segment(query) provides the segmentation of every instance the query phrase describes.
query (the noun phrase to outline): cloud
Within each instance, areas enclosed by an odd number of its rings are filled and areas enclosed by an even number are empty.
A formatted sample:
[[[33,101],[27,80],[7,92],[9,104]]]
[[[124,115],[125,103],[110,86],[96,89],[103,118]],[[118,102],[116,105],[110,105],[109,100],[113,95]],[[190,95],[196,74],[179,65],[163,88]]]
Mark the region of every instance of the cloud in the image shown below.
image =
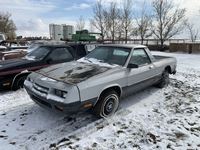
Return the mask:
[[[30,36],[48,36],[48,24],[46,23],[41,19],[42,15],[42,14],[47,13],[53,11],[56,7],[53,3],[43,0],[36,1],[28,0],[9,0],[5,1],[0,1],[0,11],[3,12],[8,12],[12,14],[12,18],[14,21],[17,27],[17,35]]]
[[[178,6],[182,8],[186,8],[187,9],[186,13],[186,17],[187,17],[189,22],[193,24],[194,24],[195,29],[199,30],[200,31],[199,25],[200,23],[200,1],[198,0],[178,0],[174,2],[177,3]],[[189,33],[186,29],[183,34],[183,37],[186,38],[190,37]]]
[[[24,15],[28,14],[32,14],[34,11],[34,14],[38,14],[45,13],[48,11],[52,11],[51,10],[55,9],[55,5],[53,3],[46,1],[40,0],[42,1],[35,2],[37,1],[27,0],[8,0],[6,1],[0,1],[0,5],[1,11],[8,11],[14,15],[17,13],[23,13]]]
[[[80,15],[84,15],[85,20],[88,28],[89,17],[92,16],[92,7],[97,0],[78,0],[78,2],[73,0],[58,0],[60,1],[52,0],[0,0],[0,11],[9,12],[12,14],[12,18],[17,26],[17,34],[25,36],[48,36],[49,29],[48,25],[51,23],[62,24],[68,24],[75,25],[77,20]],[[200,0],[173,0],[174,3],[181,8],[186,8],[187,10],[186,16],[188,17],[190,22],[194,23],[196,28],[199,28],[200,20],[200,11],[199,13],[200,5]],[[133,0],[133,10],[137,10],[137,8],[141,8],[143,1],[139,0]],[[104,6],[109,6],[109,2],[115,2],[119,5],[125,0],[102,0]],[[146,2],[150,4],[153,0],[146,0]],[[71,3],[71,7],[66,7],[66,5],[70,6]],[[84,11],[84,14],[80,14]]]
[[[65,8],[65,10],[70,11],[70,10],[81,9],[81,10],[86,9],[91,7],[92,6],[86,3],[82,3],[80,4],[74,4],[70,7]]]
[[[31,19],[26,22],[21,22],[23,23],[18,24],[18,34],[29,36],[49,36],[48,29],[49,28],[47,23],[45,23],[42,19],[38,18],[34,18],[36,19]]]

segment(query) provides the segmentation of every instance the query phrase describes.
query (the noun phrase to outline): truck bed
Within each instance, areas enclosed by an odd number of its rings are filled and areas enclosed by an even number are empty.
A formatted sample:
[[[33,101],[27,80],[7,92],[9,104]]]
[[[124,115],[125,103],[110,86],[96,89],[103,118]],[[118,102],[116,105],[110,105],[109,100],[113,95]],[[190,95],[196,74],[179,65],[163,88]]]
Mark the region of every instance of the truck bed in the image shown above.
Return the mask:
[[[177,63],[176,58],[167,56],[153,55],[153,56],[155,59],[154,64],[156,64],[158,68],[158,66],[170,66],[171,70],[170,68],[171,71],[170,72],[171,74],[175,74],[176,72],[176,61]]]
[[[164,56],[157,55],[153,55],[156,60],[166,59],[170,59],[170,58],[174,59],[174,57]]]

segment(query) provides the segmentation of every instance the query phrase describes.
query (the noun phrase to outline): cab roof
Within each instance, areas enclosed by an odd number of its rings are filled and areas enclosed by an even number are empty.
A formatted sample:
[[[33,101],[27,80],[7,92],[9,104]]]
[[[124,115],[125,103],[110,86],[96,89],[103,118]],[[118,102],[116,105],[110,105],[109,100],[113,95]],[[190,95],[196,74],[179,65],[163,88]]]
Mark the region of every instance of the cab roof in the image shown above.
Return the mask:
[[[146,48],[146,46],[145,45],[133,44],[102,44],[104,45],[100,45],[98,46],[103,46],[116,47],[128,48],[132,48],[130,49],[135,48]]]

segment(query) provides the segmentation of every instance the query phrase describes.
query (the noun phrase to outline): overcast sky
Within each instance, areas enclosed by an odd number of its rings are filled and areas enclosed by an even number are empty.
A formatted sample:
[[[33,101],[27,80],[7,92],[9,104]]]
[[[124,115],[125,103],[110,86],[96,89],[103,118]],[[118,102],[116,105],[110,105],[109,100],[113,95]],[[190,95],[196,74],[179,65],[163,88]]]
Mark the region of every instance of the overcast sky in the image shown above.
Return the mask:
[[[92,8],[96,0],[0,0],[0,11],[8,12],[12,14],[12,18],[17,26],[17,35],[30,36],[49,36],[49,32],[48,25],[49,23],[64,24],[68,24],[75,25],[76,21],[82,15],[86,20],[91,18],[93,14]],[[191,22],[193,22],[200,31],[200,12],[199,14],[200,6],[200,0],[173,0],[176,4],[183,8],[183,7],[187,9],[187,16]],[[142,0],[135,0],[134,8],[141,7]],[[112,1],[116,1],[120,4],[120,0],[104,0],[104,5],[108,5],[108,3]],[[147,0],[148,3],[152,0]]]

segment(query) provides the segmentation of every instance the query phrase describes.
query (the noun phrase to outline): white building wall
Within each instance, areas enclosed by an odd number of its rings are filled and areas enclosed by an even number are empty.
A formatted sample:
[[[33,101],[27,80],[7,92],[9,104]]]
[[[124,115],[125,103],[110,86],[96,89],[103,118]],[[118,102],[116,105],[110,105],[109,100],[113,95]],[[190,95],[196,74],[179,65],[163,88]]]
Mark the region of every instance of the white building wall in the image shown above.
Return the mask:
[[[63,39],[63,27],[61,25],[51,24],[49,26],[50,33],[50,37],[51,39],[59,41],[59,40]]]
[[[64,25],[50,24],[49,26],[50,38],[54,40],[58,40],[65,39],[71,40],[72,39],[72,35],[74,32],[74,27],[70,25],[62,24]]]
[[[63,27],[63,38],[66,39],[71,40],[72,39],[72,35],[74,32],[74,27],[70,25],[62,25]]]

